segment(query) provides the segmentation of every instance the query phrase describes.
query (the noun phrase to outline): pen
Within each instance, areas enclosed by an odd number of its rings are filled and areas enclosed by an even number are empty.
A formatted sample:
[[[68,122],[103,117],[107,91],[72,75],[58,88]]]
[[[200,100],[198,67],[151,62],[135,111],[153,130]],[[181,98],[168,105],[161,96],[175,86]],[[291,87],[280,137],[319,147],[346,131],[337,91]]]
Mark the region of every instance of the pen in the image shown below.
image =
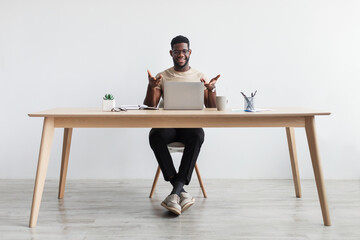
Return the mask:
[[[253,93],[251,93],[251,97],[255,97],[255,96],[257,92],[257,90]]]

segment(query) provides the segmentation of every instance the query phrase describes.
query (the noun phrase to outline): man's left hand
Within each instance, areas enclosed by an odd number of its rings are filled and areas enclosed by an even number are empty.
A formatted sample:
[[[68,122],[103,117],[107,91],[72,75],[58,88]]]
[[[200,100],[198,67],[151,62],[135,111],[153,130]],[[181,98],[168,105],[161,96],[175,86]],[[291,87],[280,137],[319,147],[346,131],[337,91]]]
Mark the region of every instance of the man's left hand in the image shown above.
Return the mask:
[[[209,83],[206,82],[205,79],[201,78],[200,81],[203,82],[205,87],[210,91],[214,88],[215,88],[215,85],[220,76],[220,74],[215,77],[211,79]]]

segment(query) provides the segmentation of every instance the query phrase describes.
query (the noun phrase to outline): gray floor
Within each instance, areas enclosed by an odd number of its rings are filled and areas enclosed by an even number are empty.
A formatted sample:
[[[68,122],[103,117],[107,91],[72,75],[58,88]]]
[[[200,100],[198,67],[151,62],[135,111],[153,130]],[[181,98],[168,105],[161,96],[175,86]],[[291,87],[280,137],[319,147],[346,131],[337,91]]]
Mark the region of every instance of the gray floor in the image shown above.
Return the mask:
[[[73,240],[108,239],[264,239],[328,239],[360,239],[360,181],[326,181],[330,213],[333,226],[324,228],[314,180],[301,180],[303,197],[299,199],[295,198],[292,180],[227,180],[203,179],[209,198],[203,199],[196,178],[187,189],[197,200],[195,205],[178,217],[171,214],[161,207],[160,203],[171,189],[161,178],[153,199],[148,198],[151,180],[112,180],[68,181],[64,200],[57,200],[58,181],[46,181],[37,227],[29,230],[28,224],[34,180],[0,180],[0,240],[20,239],[43,240],[69,239]]]

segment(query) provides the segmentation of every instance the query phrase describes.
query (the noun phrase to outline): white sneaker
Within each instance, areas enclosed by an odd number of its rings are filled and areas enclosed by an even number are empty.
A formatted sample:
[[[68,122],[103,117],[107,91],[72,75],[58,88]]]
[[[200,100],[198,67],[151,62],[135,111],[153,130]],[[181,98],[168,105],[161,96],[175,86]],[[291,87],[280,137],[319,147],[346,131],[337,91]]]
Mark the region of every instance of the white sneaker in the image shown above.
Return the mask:
[[[180,195],[180,201],[181,211],[183,212],[193,205],[195,202],[195,200],[189,193],[185,192],[181,192]]]
[[[177,215],[180,215],[182,210],[181,206],[180,205],[180,197],[176,194],[171,194],[170,196],[169,194],[161,204],[161,206],[162,206],[167,209],[171,212]]]

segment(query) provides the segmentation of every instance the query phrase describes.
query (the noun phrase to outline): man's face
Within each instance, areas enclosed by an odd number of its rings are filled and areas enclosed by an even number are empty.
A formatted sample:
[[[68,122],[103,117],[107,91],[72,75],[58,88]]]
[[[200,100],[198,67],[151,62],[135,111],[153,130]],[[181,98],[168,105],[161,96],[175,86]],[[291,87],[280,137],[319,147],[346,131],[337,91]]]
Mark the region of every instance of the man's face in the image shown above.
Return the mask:
[[[170,50],[170,55],[172,56],[174,64],[177,68],[182,69],[188,66],[189,59],[191,54],[191,49],[188,48],[188,44],[186,43],[177,43],[179,44],[174,44],[172,50]]]

